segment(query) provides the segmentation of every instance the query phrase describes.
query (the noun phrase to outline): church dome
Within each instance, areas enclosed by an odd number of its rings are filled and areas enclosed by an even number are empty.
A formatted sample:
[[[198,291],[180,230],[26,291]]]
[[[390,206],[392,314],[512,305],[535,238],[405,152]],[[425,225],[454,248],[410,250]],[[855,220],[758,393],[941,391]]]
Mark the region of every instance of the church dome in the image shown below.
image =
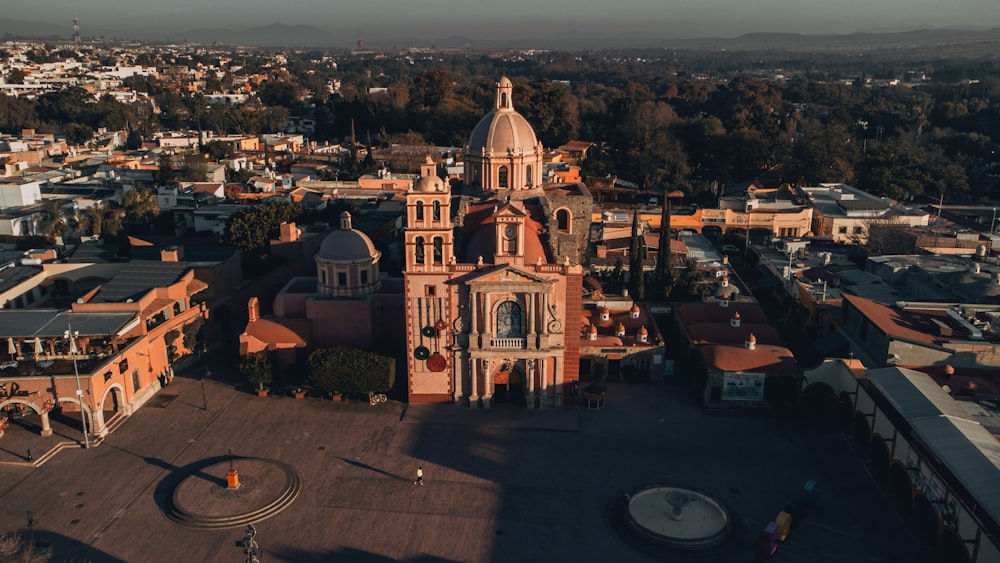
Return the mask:
[[[537,139],[532,127],[523,116],[513,109],[511,94],[513,86],[510,80],[504,75],[497,84],[497,93],[494,109],[480,120],[471,133],[469,141],[469,152],[480,154],[504,154],[510,151],[514,153],[534,153],[537,147]]]
[[[351,216],[349,212],[345,211],[340,214],[341,222],[340,229],[333,232],[324,239],[316,256],[316,259],[331,262],[352,262],[371,261],[380,256],[380,252],[376,249],[370,238],[363,232],[353,229],[351,225]]]
[[[447,187],[444,181],[434,173],[434,163],[431,157],[428,155],[425,160],[425,164],[421,166],[421,174],[414,182],[412,186],[412,191],[417,192],[431,193],[447,191]]]

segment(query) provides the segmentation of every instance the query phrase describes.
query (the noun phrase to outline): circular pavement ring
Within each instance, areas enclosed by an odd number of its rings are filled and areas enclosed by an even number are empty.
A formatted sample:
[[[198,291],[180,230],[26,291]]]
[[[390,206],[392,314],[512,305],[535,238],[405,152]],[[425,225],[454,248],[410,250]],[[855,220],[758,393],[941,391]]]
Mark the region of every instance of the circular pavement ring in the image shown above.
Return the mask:
[[[163,509],[166,517],[175,523],[189,528],[204,529],[234,528],[265,519],[278,513],[293,502],[301,489],[301,477],[290,464],[271,459],[248,457],[235,457],[222,460],[215,458],[191,464],[169,477],[169,487]],[[227,489],[227,472],[232,467],[238,471],[240,486],[235,489]]]

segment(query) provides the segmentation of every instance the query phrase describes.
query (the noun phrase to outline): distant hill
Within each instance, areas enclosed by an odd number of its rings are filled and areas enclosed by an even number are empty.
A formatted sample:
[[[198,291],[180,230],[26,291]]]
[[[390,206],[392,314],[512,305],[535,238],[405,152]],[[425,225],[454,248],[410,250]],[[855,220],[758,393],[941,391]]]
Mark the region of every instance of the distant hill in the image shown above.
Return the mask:
[[[1000,42],[1000,26],[988,29],[964,29],[946,28],[862,33],[811,35],[795,33],[750,33],[734,38],[677,38],[653,32],[612,32],[589,29],[555,31],[535,38],[492,38],[477,36],[425,37],[366,37],[367,48],[418,47],[490,49],[534,49],[575,50],[644,48],[746,50],[779,50],[813,52],[823,52],[859,49],[902,49],[916,47],[948,46],[951,51],[992,49],[994,43]],[[202,29],[183,31],[163,29],[153,32],[130,29],[84,29],[84,41],[89,36],[102,36],[126,39],[162,41],[166,39],[206,44],[237,45],[278,48],[285,47],[353,48],[357,38],[344,31],[327,31],[311,25],[273,24],[241,30],[223,29]],[[71,39],[72,27],[0,18],[0,39]]]
[[[0,39],[17,38],[44,38],[55,37],[64,38],[68,40],[72,38],[72,26],[62,26],[37,22],[0,18]]]
[[[246,45],[266,47],[333,47],[340,43],[345,44],[340,46],[346,46],[346,41],[341,40],[333,34],[309,25],[290,25],[278,23],[236,31],[225,29],[195,30],[172,35],[178,38],[197,43],[212,43]]]

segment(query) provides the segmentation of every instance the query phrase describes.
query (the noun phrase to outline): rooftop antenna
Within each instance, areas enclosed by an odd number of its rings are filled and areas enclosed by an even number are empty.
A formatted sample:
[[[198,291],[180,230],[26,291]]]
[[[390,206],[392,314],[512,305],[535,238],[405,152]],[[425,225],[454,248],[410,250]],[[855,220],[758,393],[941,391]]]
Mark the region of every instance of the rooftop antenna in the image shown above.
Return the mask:
[[[73,18],[73,42],[77,45],[81,44],[81,40],[79,28],[79,18]]]

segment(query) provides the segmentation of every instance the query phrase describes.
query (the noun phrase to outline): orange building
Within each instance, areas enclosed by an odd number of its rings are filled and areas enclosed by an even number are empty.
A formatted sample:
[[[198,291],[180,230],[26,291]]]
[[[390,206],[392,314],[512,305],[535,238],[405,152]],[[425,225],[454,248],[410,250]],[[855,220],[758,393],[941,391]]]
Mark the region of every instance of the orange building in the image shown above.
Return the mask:
[[[0,311],[0,337],[7,339],[7,358],[0,375],[0,417],[39,415],[42,435],[52,435],[48,414],[55,409],[80,412],[89,437],[100,438],[107,434],[110,418],[130,415],[152,397],[173,375],[171,364],[191,351],[192,340],[184,334],[184,328],[207,318],[207,307],[195,297],[208,286],[195,278],[193,269],[183,261],[183,250],[178,247],[165,250],[160,261],[133,260],[109,278],[86,278],[94,287],[76,300],[68,310],[44,309],[16,309]],[[47,280],[52,284],[66,283],[59,273]]]

